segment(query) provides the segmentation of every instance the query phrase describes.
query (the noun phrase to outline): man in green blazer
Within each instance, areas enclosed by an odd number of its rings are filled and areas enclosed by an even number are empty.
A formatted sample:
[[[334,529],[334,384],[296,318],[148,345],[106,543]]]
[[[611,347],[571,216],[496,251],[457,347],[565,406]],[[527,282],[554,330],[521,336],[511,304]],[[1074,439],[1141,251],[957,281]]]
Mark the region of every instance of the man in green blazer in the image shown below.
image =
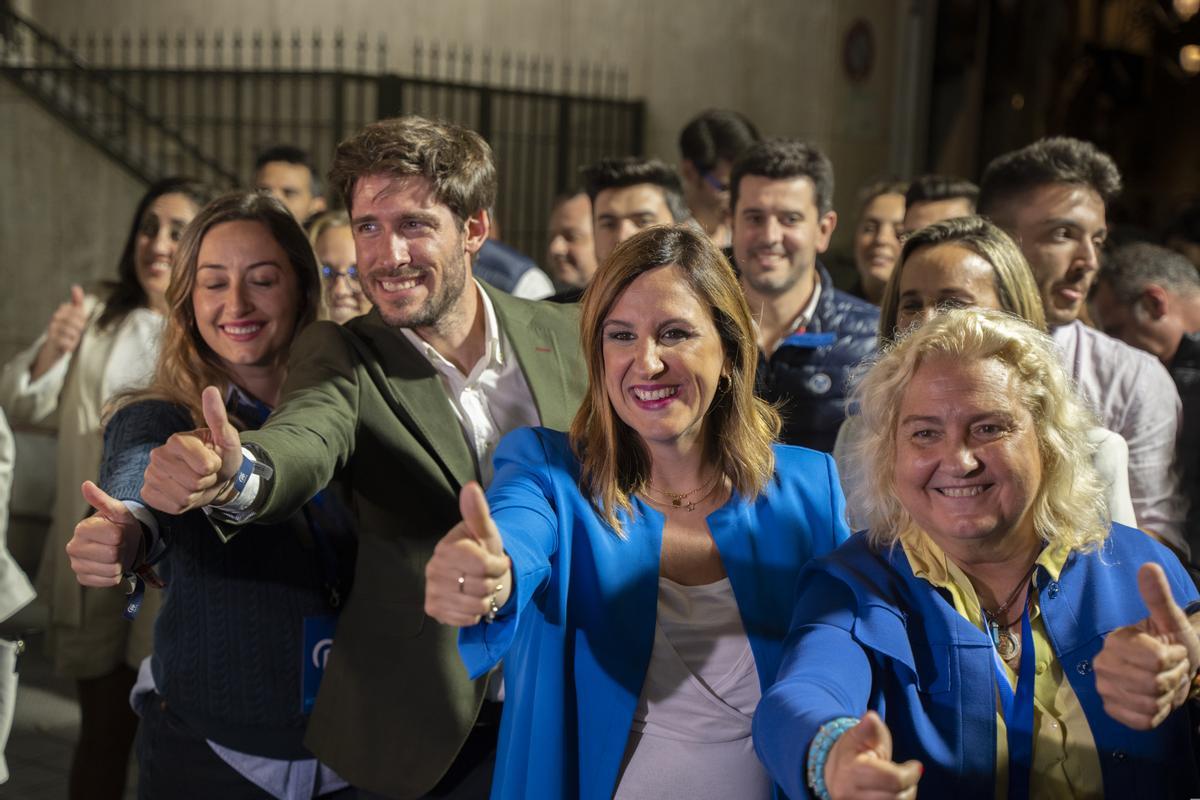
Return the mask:
[[[486,680],[471,682],[457,654],[456,631],[424,615],[424,568],[438,540],[459,520],[458,493],[465,482],[490,478],[490,454],[500,436],[523,423],[567,429],[586,387],[576,308],[514,299],[471,278],[471,261],[486,237],[497,184],[489,147],[476,133],[453,125],[410,117],[376,122],[339,145],[330,177],[347,201],[364,289],[376,308],[342,327],[323,322],[312,324],[293,344],[282,400],[262,429],[240,437],[224,420],[220,402],[205,400],[210,432],[178,434],[153,453],[142,496],[160,511],[176,514],[207,504],[215,519],[236,523],[283,521],[337,476],[347,488],[359,539],[355,585],[342,611],[306,738],[308,749],[355,787],[388,797],[416,799],[437,788],[438,796],[486,796],[495,728],[476,724],[485,700]]]

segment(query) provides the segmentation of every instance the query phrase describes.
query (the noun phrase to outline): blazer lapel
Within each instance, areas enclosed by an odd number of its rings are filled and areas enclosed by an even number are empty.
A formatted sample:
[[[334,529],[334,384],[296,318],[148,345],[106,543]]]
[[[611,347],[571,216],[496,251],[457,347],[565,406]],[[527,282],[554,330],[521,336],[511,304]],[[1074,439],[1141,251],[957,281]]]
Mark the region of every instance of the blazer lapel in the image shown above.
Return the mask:
[[[578,406],[578,401],[569,388],[567,378],[578,370],[581,357],[577,340],[566,342],[550,327],[540,324],[531,312],[534,306],[515,301],[508,295],[481,282],[493,303],[500,327],[506,335],[515,353],[536,405],[542,426],[557,430],[568,430]]]
[[[372,311],[367,324],[356,326],[358,335],[370,348],[373,358],[364,358],[364,362],[378,366],[376,381],[385,399],[401,422],[443,468],[449,481],[456,491],[466,482],[479,479],[476,461],[468,446],[459,422],[437,371],[411,344],[402,333],[383,322],[376,311]]]

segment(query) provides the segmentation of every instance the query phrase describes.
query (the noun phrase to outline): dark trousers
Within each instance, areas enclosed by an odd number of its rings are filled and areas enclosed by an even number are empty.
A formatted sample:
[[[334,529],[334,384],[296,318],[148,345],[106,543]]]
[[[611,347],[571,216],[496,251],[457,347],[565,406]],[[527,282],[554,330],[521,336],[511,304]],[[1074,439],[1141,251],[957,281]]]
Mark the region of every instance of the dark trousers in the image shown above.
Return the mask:
[[[160,696],[154,695],[144,703],[142,720],[137,734],[136,749],[139,766],[138,800],[211,800],[216,797],[225,800],[271,800],[272,796],[246,779],[214,753],[203,737],[195,733],[171,710]],[[321,800],[346,800],[357,796],[353,788],[323,796]]]

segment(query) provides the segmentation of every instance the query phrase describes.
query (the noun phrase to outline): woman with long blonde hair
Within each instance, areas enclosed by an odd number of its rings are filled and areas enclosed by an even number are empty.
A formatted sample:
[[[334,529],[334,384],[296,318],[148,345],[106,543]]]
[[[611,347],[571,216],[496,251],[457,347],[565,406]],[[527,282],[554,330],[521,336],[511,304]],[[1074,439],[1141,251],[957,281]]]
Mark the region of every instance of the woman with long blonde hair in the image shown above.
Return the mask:
[[[1088,431],[1095,423],[1063,368],[1053,339],[1017,317],[992,310],[954,309],[939,314],[885,349],[854,390],[864,423],[856,454],[867,475],[851,498],[866,514],[870,529],[808,566],[798,583],[798,596],[777,682],[765,693],[754,722],[754,741],[763,763],[788,796],[838,800],[891,797],[1192,797],[1200,788],[1187,702],[1200,662],[1200,597],[1186,570],[1168,549],[1140,531],[1109,521],[1102,481],[1092,465]]]
[[[970,308],[1001,310],[1025,321],[1037,331],[1045,333],[1047,328],[1041,297],[1031,271],[1017,244],[1005,232],[979,215],[947,219],[921,228],[905,241],[899,261],[885,287],[881,303],[879,338],[882,348],[894,343],[904,332],[921,325],[947,309]],[[1096,426],[1088,433],[1095,450],[1092,460],[1107,487],[1106,498],[1112,520],[1136,527],[1129,485],[1127,444],[1119,434]],[[839,431],[833,452],[846,497],[855,496],[857,484],[867,479],[860,470],[864,466],[849,455],[866,434],[861,417],[852,412]],[[868,524],[863,510],[851,502],[846,512],[852,530],[860,530]]]

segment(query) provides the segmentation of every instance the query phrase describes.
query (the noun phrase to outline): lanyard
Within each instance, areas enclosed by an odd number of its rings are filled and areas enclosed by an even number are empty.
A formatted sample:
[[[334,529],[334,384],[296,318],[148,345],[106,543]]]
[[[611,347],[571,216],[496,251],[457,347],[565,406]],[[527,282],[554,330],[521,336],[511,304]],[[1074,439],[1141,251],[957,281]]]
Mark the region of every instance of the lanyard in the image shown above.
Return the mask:
[[[1009,760],[1008,779],[1008,800],[1028,800],[1030,793],[1030,777],[1032,768],[1034,691],[1035,675],[1035,650],[1030,621],[1030,602],[1028,596],[1021,620],[1022,630],[1022,641],[1018,680],[1015,695],[1009,682],[1003,662],[997,651],[993,648],[994,666],[1006,728]]]

